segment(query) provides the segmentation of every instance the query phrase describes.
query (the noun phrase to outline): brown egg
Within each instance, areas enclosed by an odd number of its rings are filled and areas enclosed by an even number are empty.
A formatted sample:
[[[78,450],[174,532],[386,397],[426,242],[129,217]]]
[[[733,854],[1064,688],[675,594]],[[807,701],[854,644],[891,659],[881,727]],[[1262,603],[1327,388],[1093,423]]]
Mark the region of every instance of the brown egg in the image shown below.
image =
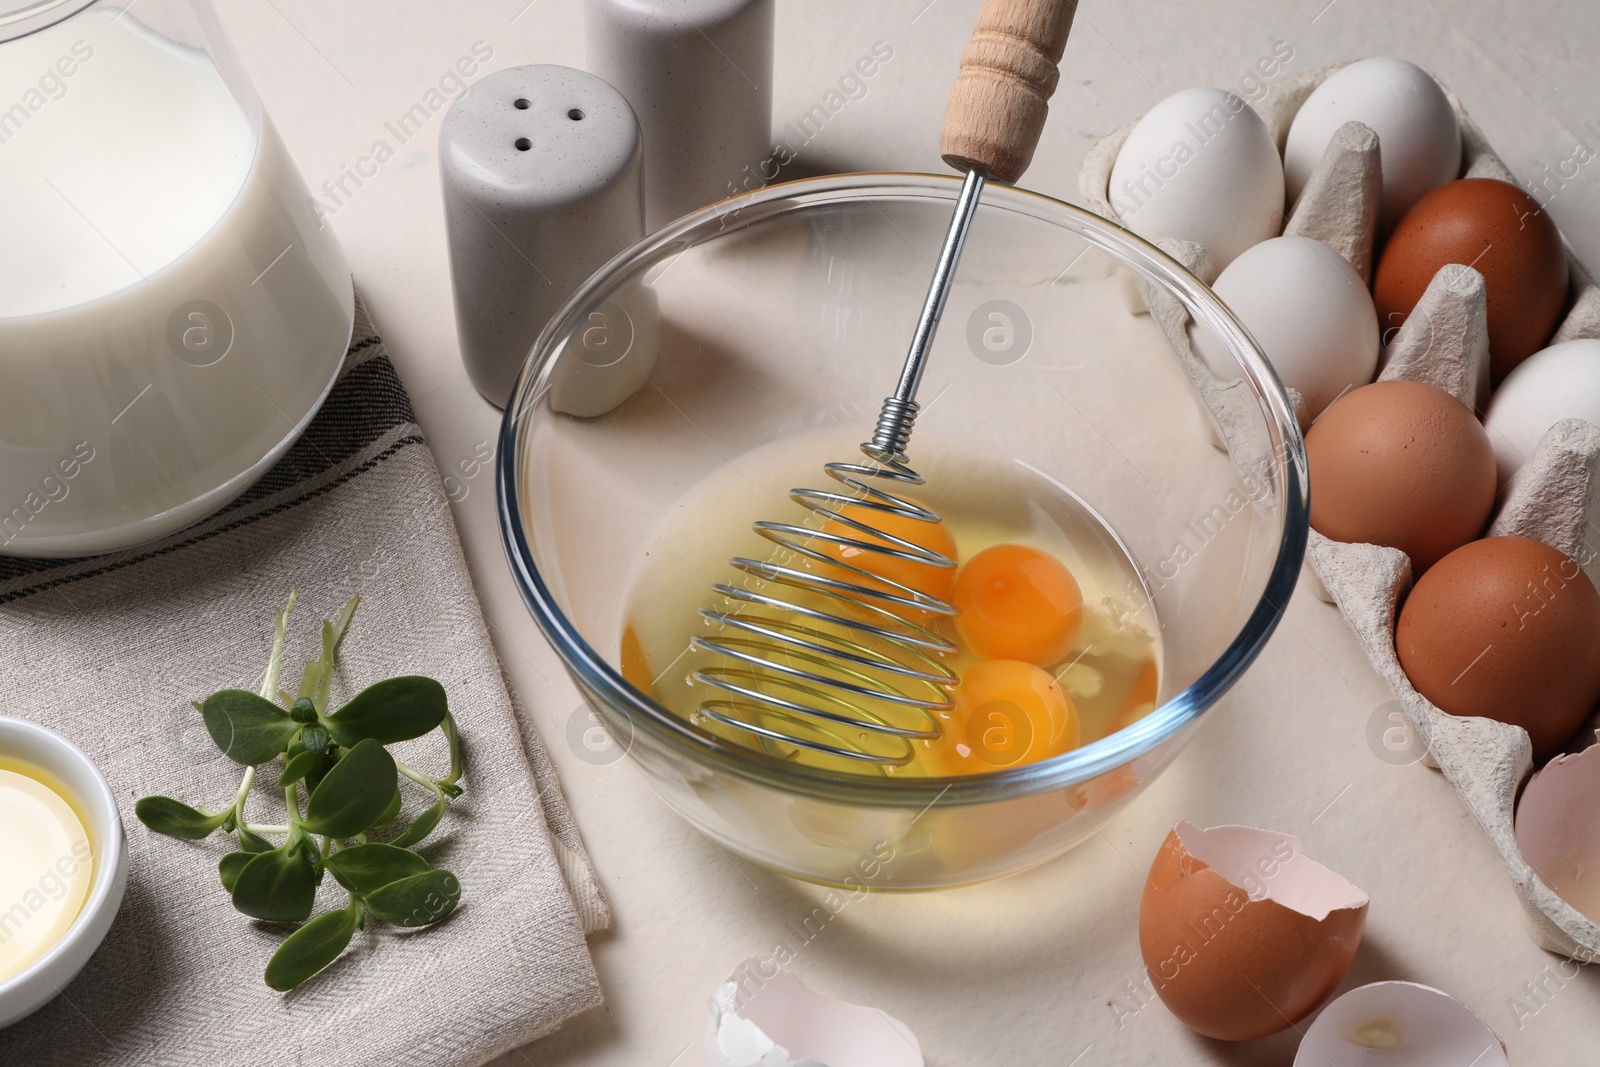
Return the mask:
[[[1311,487],[1311,526],[1325,536],[1340,542],[1379,544],[1401,549],[1410,557],[1414,575],[1420,575],[1447,553],[1478,536],[1489,518],[1496,492],[1496,468],[1492,447],[1483,428],[1469,409],[1444,391],[1424,383],[1400,380],[1369,384],[1345,394],[1326,409],[1306,435]]]
[[[1555,751],[1578,731],[1600,700],[1600,592],[1573,559],[1540,541],[1518,537],[1496,537],[1473,542],[1449,554],[1418,581],[1405,602],[1396,630],[1396,649],[1402,668],[1418,691],[1443,711],[1455,716],[1482,716],[1519,726],[1529,733],[1535,756]]]
[[[1485,277],[1492,378],[1496,382],[1546,343],[1558,324],[1567,298],[1568,266],[1561,236],[1549,214],[1524,189],[1495,179],[1469,178],[1446,183],[1427,194],[1398,222],[1383,251],[1374,280],[1374,299],[1385,341],[1407,319],[1440,266],[1452,263],[1470,265]]]
[[[1304,1019],[1334,992],[1352,963],[1362,935],[1368,904],[1366,894],[1338,875],[1300,853],[1297,840],[1287,835],[1240,826],[1225,826],[1202,830],[1181,821],[1165,840],[1151,868],[1141,902],[1139,928],[1141,953],[1156,993],[1179,1020],[1203,1035],[1224,1040],[1251,1040],[1277,1033]]]

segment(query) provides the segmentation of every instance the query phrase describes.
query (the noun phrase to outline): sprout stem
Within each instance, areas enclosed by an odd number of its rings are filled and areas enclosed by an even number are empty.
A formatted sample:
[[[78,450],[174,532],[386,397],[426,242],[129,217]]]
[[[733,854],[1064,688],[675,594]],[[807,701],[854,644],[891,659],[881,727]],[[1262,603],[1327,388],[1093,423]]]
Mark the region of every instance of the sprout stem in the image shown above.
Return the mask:
[[[412,768],[402,761],[396,760],[396,767],[399,772],[408,778],[428,789],[438,796],[441,792],[440,782]]]

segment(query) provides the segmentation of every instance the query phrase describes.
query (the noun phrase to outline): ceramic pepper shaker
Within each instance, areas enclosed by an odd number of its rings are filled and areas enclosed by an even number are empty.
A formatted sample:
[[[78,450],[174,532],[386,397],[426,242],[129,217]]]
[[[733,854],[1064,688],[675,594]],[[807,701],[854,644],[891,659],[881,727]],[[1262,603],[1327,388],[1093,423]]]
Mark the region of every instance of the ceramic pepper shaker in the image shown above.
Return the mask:
[[[771,153],[774,0],[585,0],[588,67],[620,90],[634,107],[645,135],[646,223],[652,231],[681,215],[744,190],[745,168],[755,173]]]
[[[530,348],[557,309],[598,266],[644,234],[640,125],[623,94],[592,74],[556,65],[526,65],[499,71],[477,82],[451,106],[440,131],[440,161],[458,334],[463,360],[474,387],[495,404],[503,407]]]

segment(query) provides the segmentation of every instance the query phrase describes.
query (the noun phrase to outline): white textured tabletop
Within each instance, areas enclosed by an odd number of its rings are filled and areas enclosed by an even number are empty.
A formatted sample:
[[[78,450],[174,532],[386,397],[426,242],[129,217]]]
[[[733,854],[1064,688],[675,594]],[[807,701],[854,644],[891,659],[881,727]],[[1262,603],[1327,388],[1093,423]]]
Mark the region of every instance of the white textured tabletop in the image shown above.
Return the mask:
[[[659,803],[629,762],[586,763],[566,738],[579,699],[513,589],[496,530],[489,454],[500,416],[470,385],[459,360],[451,307],[435,144],[441,112],[403,141],[392,122],[450,82],[457,59],[493,53],[474,75],[520,63],[585,64],[581,0],[219,0],[223,21],[310,186],[321,196],[453,491],[457,524],[500,655],[546,738],[616,913],[615,930],[592,944],[607,1003],[495,1067],[698,1064],[707,1000],[736,961],[789,944],[793,971],[819,990],[879,1007],[907,1022],[935,1065],[1289,1064],[1296,1035],[1233,1047],[1194,1037],[1144,993],[1135,929],[1143,872],[1174,821],[1249,823],[1299,834],[1309,852],[1372,894],[1368,931],[1348,984],[1398,977],[1439,986],[1467,1003],[1497,1031],[1519,1066],[1591,1063],[1600,1044],[1600,969],[1574,973],[1527,939],[1509,880],[1488,844],[1439,774],[1378,759],[1367,741],[1368,720],[1391,698],[1336,612],[1302,588],[1264,654],[1169,771],[1090,843],[1065,858],[1012,880],[950,892],[855,900],[812,937],[798,931],[819,892],[724,855]],[[1252,0],[1189,2],[1083,0],[1044,140],[1025,184],[1073,201],[1078,165],[1093,139],[1182,87],[1233,86],[1281,41],[1293,49],[1288,74],[1371,54],[1418,61],[1455,90],[1514,172],[1529,180],[1600,148],[1600,6],[1589,0]],[[808,112],[877,41],[892,48],[893,58],[798,153],[799,170],[941,170],[935,147],[945,94],[978,0],[780,0],[774,125]],[[1584,165],[1554,193],[1550,209],[1582,260],[1600,266],[1600,165]]]

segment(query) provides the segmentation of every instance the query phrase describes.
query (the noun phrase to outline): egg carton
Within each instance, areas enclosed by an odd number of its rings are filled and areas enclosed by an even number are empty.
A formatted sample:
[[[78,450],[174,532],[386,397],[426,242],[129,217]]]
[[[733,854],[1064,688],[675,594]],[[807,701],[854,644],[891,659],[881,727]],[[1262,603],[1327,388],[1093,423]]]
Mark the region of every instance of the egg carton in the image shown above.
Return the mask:
[[[1585,961],[1600,959],[1600,927],[1558,896],[1528,863],[1516,841],[1515,814],[1518,793],[1533,771],[1532,748],[1526,731],[1488,718],[1449,716],[1410,685],[1395,653],[1395,614],[1414,577],[1406,554],[1380,545],[1337,543],[1311,530],[1306,556],[1308,582],[1318,596],[1336,605],[1361,642],[1374,668],[1389,683],[1426,749],[1425,762],[1443,772],[1501,857],[1512,879],[1532,936],[1542,948]],[[1484,281],[1480,273],[1464,265],[1446,265],[1435,275],[1416,309],[1388,343],[1377,380],[1412,379],[1438,386],[1481,414],[1489,397],[1489,353]],[[1505,489],[1488,534],[1534,537],[1585,563],[1595,577],[1586,538],[1600,505],[1600,429],[1580,420],[1565,420],[1548,430],[1530,459]],[[1341,126],[1287,217],[1283,233],[1319,239],[1336,249],[1370,284],[1381,199],[1381,174],[1377,135],[1354,121]],[[1187,312],[1172,295],[1143,284],[1130,292],[1130,311],[1152,314],[1203,404],[1216,442],[1245,470],[1259,462],[1259,408],[1248,382],[1219,380],[1190,347]],[[1569,250],[1569,311],[1548,343],[1600,338],[1600,286]],[[1118,222],[1108,191],[1112,166],[1134,123],[1128,123],[1092,145],[1079,174],[1080,192],[1097,212]],[[1313,90],[1340,67],[1333,66],[1277,82],[1257,109],[1282,150],[1293,116]],[[1459,177],[1495,178],[1521,187],[1455,96],[1445,88],[1461,129],[1464,162]],[[1155,242],[1208,285],[1216,278],[1208,251],[1193,242],[1164,240]],[[1306,411],[1299,396],[1288,391],[1304,427]],[[1596,736],[1585,728],[1572,747]]]

